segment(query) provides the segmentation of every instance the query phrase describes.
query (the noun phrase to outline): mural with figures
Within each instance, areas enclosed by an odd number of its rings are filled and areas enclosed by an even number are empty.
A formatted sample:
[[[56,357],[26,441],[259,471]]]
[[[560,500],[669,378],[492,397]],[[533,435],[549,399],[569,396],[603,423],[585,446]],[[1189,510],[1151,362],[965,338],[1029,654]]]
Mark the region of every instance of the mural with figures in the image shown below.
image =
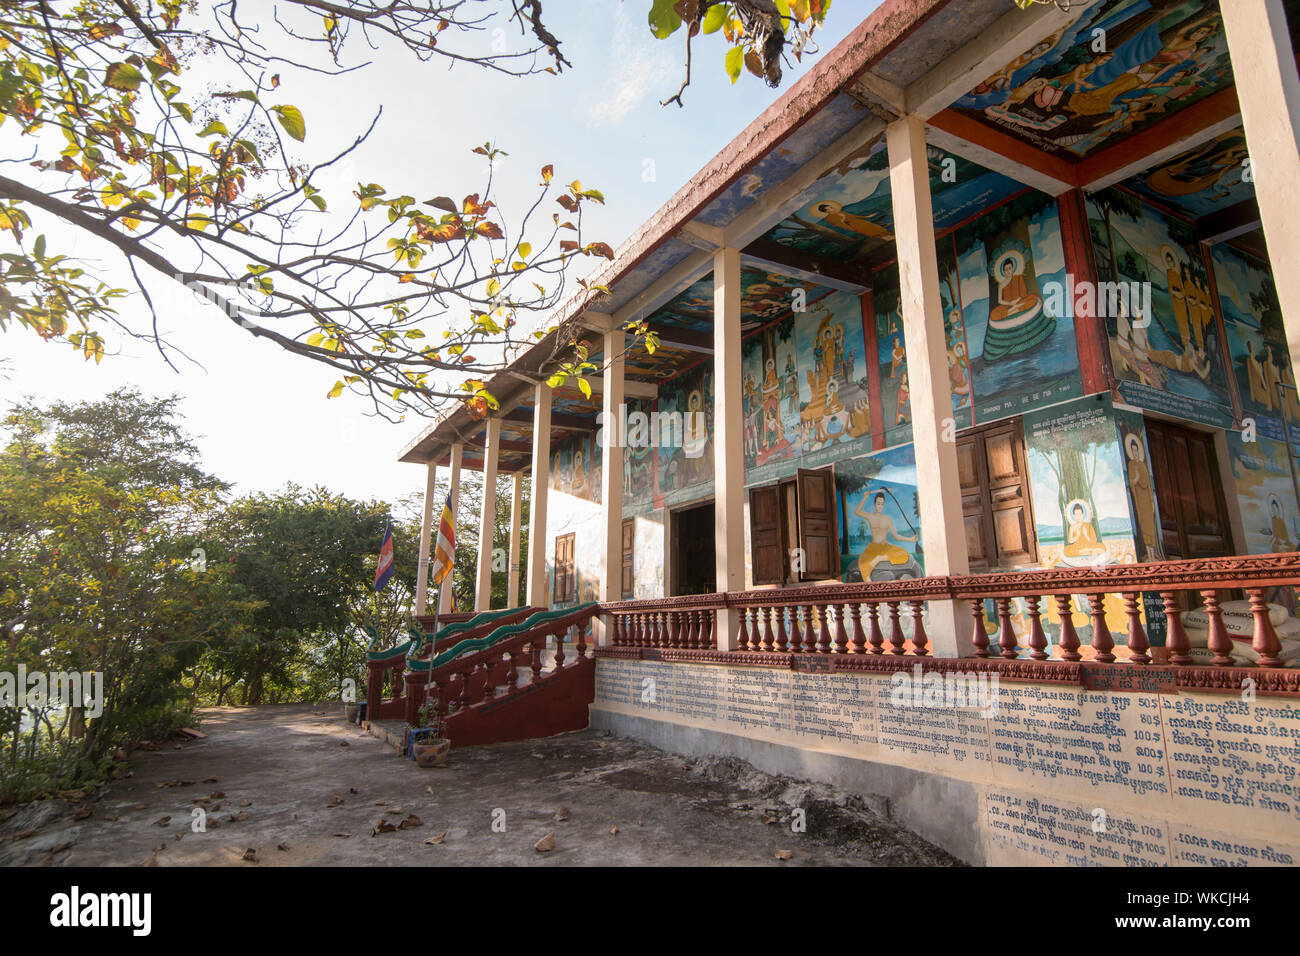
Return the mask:
[[[1150,463],[1152,458],[1147,440],[1143,417],[1138,413],[1122,409],[1115,409],[1115,419],[1124,456],[1125,480],[1128,494],[1137,558],[1144,562],[1165,560],[1154,479]]]
[[[601,464],[599,458],[599,450],[595,448],[594,433],[579,432],[568,436],[553,443],[551,450],[551,463],[548,488],[591,502],[601,503]]]
[[[1120,393],[1128,404],[1219,427],[1231,427],[1233,417],[1208,271],[1191,226],[1165,215],[1124,192],[1111,189],[1090,196],[1087,205],[1099,281],[1133,284],[1150,292],[1130,297],[1131,307],[1120,301],[1106,315],[1112,361]]]
[[[841,546],[841,579],[846,582],[869,581],[889,581],[924,576],[923,556],[920,541],[920,509],[913,446],[906,445],[875,454],[837,463],[835,467]]]
[[[629,428],[623,455],[623,513],[626,518],[646,513],[653,508],[655,471],[657,450],[646,425],[657,408],[657,402],[646,399],[631,399],[626,402],[628,410]],[[637,433],[642,428],[646,431],[644,435]]]
[[[1189,216],[1200,217],[1254,198],[1254,185],[1243,178],[1248,154],[1244,132],[1238,128],[1190,149],[1164,164],[1125,180],[1125,185],[1146,197],[1161,203],[1174,206]]]
[[[1211,251],[1215,282],[1243,416],[1253,418],[1260,435],[1280,441],[1284,439],[1283,422],[1289,422],[1292,442],[1300,444],[1300,406],[1275,284],[1268,266],[1224,244],[1218,244]]]
[[[742,396],[747,484],[758,483],[793,473],[795,457],[800,467],[814,467],[822,459],[829,461],[871,449],[871,408],[869,399],[861,299],[849,293],[836,292],[760,331],[746,340],[743,347]]]
[[[710,494],[712,489],[701,486],[712,482],[714,463],[713,439],[714,427],[713,364],[706,362],[695,366],[660,386],[658,402],[660,444],[656,455],[658,466],[655,473],[655,507],[670,506]],[[680,438],[664,427],[666,421],[681,423]]]
[[[945,284],[952,286],[954,278],[973,390],[974,420],[981,424],[1081,395],[1082,389],[1070,297],[1061,293],[1067,280],[1060,222],[1054,199],[1033,192],[997,207],[952,234],[956,269]]]
[[[1300,509],[1297,505],[1297,492],[1292,470],[1288,465],[1285,444],[1264,438],[1251,442],[1242,441],[1241,433],[1230,431],[1227,435],[1232,469],[1248,552],[1254,554],[1288,552],[1300,549]]]
[[[952,108],[976,121],[1054,155],[1073,160],[1102,150],[1231,85],[1232,75],[1221,16],[1214,0],[1083,0],[1081,15],[1071,24],[1010,62],[956,102]]]

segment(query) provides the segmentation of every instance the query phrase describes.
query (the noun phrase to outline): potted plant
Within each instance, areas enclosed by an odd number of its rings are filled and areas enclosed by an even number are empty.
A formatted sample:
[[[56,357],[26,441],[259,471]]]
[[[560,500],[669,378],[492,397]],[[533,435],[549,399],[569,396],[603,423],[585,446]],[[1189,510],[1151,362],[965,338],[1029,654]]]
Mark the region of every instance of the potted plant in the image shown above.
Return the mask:
[[[412,755],[419,766],[428,767],[444,765],[452,742],[442,736],[442,723],[437,711],[435,703],[429,702],[419,709],[420,729],[416,730],[411,738]]]

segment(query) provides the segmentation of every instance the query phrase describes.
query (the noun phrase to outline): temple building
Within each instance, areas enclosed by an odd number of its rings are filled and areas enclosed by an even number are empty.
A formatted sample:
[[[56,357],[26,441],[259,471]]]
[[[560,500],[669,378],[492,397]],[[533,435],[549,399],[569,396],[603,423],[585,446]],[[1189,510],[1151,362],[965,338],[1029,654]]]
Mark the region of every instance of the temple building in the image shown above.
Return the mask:
[[[481,469],[489,499],[502,471],[516,474],[510,604],[591,618],[591,721],[681,752],[735,753],[767,769],[841,781],[889,798],[906,824],[971,862],[1227,862],[1300,861],[1300,722],[1296,586],[1300,584],[1300,270],[1294,270],[1300,209],[1300,86],[1294,42],[1300,3],[1281,0],[1084,0],[1019,9],[1007,0],[887,0],[670,199],[594,278],[610,294],[570,301],[488,386],[501,405],[485,419],[462,407],[425,431],[400,457],[428,468],[422,558],[427,564],[435,475]],[[1274,746],[1275,768],[1244,766],[1212,785],[1184,772],[1198,752],[1175,729],[1208,706],[1221,738]],[[588,383],[545,384],[576,331],[602,372]],[[990,679],[1002,702],[971,710],[943,694],[953,675]],[[1245,676],[1277,734],[1258,738],[1237,706]],[[527,567],[518,568],[519,481],[532,477]],[[491,526],[482,535],[475,612],[489,611]],[[626,331],[639,320],[659,335],[651,354]],[[1190,850],[1216,834],[1232,836],[1236,851]],[[1098,806],[1120,827],[1090,830]]]

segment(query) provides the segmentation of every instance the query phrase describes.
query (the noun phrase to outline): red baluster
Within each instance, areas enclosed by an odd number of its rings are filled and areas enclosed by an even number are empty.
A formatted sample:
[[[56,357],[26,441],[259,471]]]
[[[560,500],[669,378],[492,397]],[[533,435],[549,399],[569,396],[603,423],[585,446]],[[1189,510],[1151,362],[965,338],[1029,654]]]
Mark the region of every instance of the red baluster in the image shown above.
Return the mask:
[[[562,667],[565,659],[564,646],[565,631],[560,631],[553,635],[556,642],[556,650],[554,662],[557,671]]]
[[[1166,622],[1166,644],[1170,653],[1169,659],[1172,664],[1180,666],[1190,665],[1193,661],[1190,653],[1191,645],[1181,620],[1181,613],[1178,606],[1177,591],[1161,592]]]
[[[1113,653],[1114,641],[1105,620],[1105,593],[1093,593],[1088,595],[1091,610],[1092,634],[1092,645],[1096,653],[1094,658],[1099,662],[1110,663],[1116,660]]]
[[[925,630],[923,620],[924,602],[920,601],[911,601],[913,624],[913,635],[914,655],[922,657],[927,656],[928,637]]]
[[[802,651],[806,653],[816,653],[816,635],[814,627],[814,609],[812,605],[801,605],[803,618],[802,631]]]
[[[703,634],[703,648],[707,650],[711,650],[715,648],[714,632],[715,628],[715,612],[712,608],[703,612],[704,627]]]
[[[1047,638],[1042,626],[1039,607],[1040,599],[1038,595],[1028,595],[1026,601],[1029,610],[1030,626],[1030,633],[1028,644],[1031,651],[1030,658],[1037,660],[1045,660],[1049,656],[1046,652]]]
[[[771,652],[774,648],[774,640],[770,606],[759,609],[763,620],[764,629],[761,650],[765,652]]]
[[[580,661],[586,658],[587,645],[585,632],[586,628],[586,624],[578,624],[576,627],[576,647],[577,657]]]
[[[989,658],[989,636],[985,626],[984,605],[984,599],[971,599],[970,602],[973,622],[972,641],[975,658]]]
[[[836,623],[834,649],[836,653],[848,653],[848,637],[844,622],[846,604],[835,605],[835,619]]]
[[[1001,650],[1001,657],[1005,659],[1014,659],[1018,657],[1018,650],[1017,641],[1012,624],[1009,611],[1010,599],[1005,597],[998,597],[996,602],[999,624],[999,632],[998,645]]]
[[[1128,592],[1123,594],[1128,622],[1128,630],[1127,643],[1130,661],[1136,664],[1147,664],[1151,662],[1151,658],[1148,652],[1150,645],[1141,622],[1141,610],[1139,606],[1140,593],[1135,592]]]
[[[1066,661],[1075,662],[1082,660],[1079,652],[1080,642],[1073,620],[1073,610],[1071,594],[1056,595],[1061,627],[1059,643],[1061,650],[1061,658]]]
[[[749,650],[748,645],[749,638],[748,629],[748,608],[741,607],[738,613],[739,624],[737,642],[737,649],[741,651]]]
[[[852,653],[859,654],[865,653],[865,635],[863,631],[861,620],[861,605],[855,602],[851,606],[851,615],[853,631],[852,646]]]
[[[785,653],[789,651],[790,647],[786,625],[786,608],[778,606],[775,610],[777,623],[776,630],[775,650],[779,653]]]
[[[1215,654],[1212,663],[1216,666],[1230,667],[1235,663],[1231,656],[1232,642],[1227,632],[1219,605],[1217,590],[1212,589],[1200,592],[1209,621],[1208,634],[1208,648]]]
[[[879,621],[879,605],[875,601],[867,604],[869,624],[868,642],[870,649],[870,654],[879,655],[883,654],[883,648],[884,640]]]
[[[817,653],[830,653],[832,645],[829,623],[830,610],[828,606],[819,604],[815,606],[819,622],[817,649]]]
[[[1247,590],[1254,619],[1252,646],[1259,656],[1256,666],[1269,668],[1282,667],[1283,663],[1278,656],[1281,650],[1281,645],[1268,614],[1268,605],[1262,589],[1255,588]]]
[[[905,637],[901,627],[899,601],[888,601],[891,634],[889,639],[891,646],[890,654],[895,655],[905,655]]]

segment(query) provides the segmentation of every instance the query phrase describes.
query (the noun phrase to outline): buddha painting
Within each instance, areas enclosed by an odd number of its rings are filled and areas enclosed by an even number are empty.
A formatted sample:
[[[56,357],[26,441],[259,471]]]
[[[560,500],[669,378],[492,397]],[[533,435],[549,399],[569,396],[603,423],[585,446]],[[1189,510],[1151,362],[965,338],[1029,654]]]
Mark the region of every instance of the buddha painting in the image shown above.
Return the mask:
[[[1270,520],[1270,527],[1263,532],[1270,536],[1270,547],[1273,553],[1285,553],[1295,551],[1295,547],[1290,540],[1288,530],[1282,514],[1281,501],[1277,494],[1270,494],[1268,501]]]
[[[877,491],[873,499],[872,511],[864,511],[868,499],[865,495],[855,509],[854,515],[866,521],[871,533],[871,541],[858,557],[858,567],[862,581],[871,581],[874,569],[884,561],[897,567],[913,563],[912,555],[897,544],[890,543],[889,538],[904,542],[917,542],[918,535],[900,535],[892,519],[884,513],[886,500],[884,491]]]
[[[1045,310],[1042,298],[1031,290],[1025,275],[1027,252],[1018,242],[1013,242],[995,254],[991,273],[997,284],[996,304],[990,312],[983,348],[983,360],[993,362],[1031,349],[1050,337],[1055,330],[1056,322]]]
[[[1106,555],[1106,547],[1099,540],[1091,521],[1091,508],[1079,498],[1067,504],[1067,513],[1069,517],[1064,554],[1067,558],[1085,558]]]

